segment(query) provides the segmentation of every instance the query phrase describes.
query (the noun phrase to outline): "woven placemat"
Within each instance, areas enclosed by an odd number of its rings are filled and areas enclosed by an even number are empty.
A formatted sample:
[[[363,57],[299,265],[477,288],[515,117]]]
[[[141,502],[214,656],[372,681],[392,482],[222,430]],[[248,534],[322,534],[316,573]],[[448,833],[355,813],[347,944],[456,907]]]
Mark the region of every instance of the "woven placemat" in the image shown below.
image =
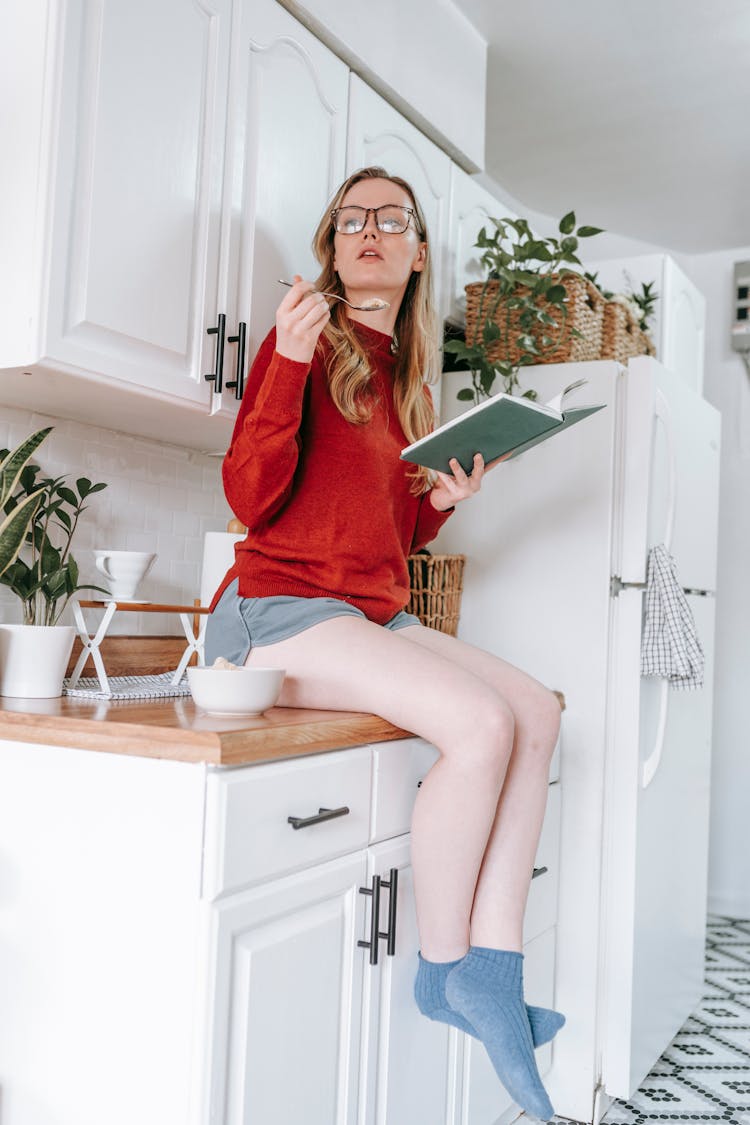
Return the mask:
[[[103,691],[99,679],[95,677],[79,679],[75,687],[69,687],[66,680],[63,687],[63,694],[74,697],[115,700],[157,699],[190,695],[190,690],[185,677],[176,686],[171,683],[173,673],[168,672],[163,674],[139,676],[120,676],[108,677],[110,692]]]

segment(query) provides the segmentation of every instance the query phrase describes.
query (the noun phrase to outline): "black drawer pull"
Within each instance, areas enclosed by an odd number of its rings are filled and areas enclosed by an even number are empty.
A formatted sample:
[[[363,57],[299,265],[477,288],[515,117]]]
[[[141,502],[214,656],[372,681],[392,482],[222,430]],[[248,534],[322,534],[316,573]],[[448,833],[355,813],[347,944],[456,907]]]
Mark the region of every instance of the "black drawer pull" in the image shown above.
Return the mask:
[[[548,869],[545,865],[541,867],[534,867],[531,879],[533,879],[544,874],[548,872]]]
[[[318,814],[305,818],[292,816],[288,816],[288,822],[296,830],[349,814],[350,810],[348,806],[344,806],[334,809],[319,808]]]

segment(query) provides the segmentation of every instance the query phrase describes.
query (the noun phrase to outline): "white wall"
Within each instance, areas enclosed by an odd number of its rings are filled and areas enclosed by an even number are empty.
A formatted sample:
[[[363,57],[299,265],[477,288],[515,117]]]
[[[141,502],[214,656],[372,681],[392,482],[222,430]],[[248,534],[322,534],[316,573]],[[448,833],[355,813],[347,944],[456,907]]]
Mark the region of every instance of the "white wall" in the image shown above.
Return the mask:
[[[750,850],[747,844],[747,824],[750,805],[750,738],[747,725],[747,694],[750,681],[750,433],[750,378],[738,354],[730,349],[731,300],[734,262],[750,259],[750,245],[732,250],[696,256],[691,260],[691,276],[707,299],[706,369],[703,393],[722,413],[722,445],[717,597],[717,631],[712,783],[712,825],[709,882],[709,909],[735,917],[750,917]]]
[[[156,551],[159,555],[140,592],[153,603],[190,604],[198,597],[204,532],[224,530],[231,515],[223,494],[220,475],[221,461],[193,451],[22,410],[4,409],[0,418],[0,448],[13,448],[33,431],[51,424],[55,427],[37,451],[36,460],[48,476],[68,475],[71,481],[83,475],[95,482],[106,481],[108,488],[92,496],[76,530],[72,551],[81,570],[81,581],[101,582],[92,560],[94,547]],[[110,633],[181,634],[180,620],[176,615],[116,613]],[[0,621],[21,621],[20,604],[5,586],[0,585]],[[91,610],[92,620],[99,620]]]
[[[279,0],[283,5],[367,82],[470,173],[484,167],[487,41],[450,0],[382,0],[375,6],[362,0]]]

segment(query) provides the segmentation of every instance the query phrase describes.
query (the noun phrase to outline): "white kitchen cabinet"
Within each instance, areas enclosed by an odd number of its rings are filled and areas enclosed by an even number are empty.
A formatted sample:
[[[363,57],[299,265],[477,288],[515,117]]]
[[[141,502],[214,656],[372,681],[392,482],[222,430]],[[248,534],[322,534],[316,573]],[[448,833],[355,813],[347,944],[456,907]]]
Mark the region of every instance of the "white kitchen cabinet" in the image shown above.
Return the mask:
[[[474,247],[480,231],[485,226],[490,234],[495,230],[491,219],[514,214],[494,197],[474,178],[453,163],[451,170],[447,244],[445,260],[447,298],[446,317],[453,325],[463,327],[465,323],[466,307],[465,285],[484,280],[484,270],[480,261],[480,251]],[[470,373],[462,371],[446,371],[441,380],[441,422],[446,423],[467,409],[467,403],[457,401],[458,390],[471,386]]]
[[[656,347],[656,358],[668,368],[676,373],[695,391],[702,393],[703,387],[705,352],[705,297],[669,254],[652,254],[589,262],[587,268],[596,273],[602,286],[616,293],[628,293],[634,288],[638,291],[642,283],[651,283],[658,296],[649,333]]]
[[[466,309],[465,285],[484,280],[485,271],[480,262],[481,251],[474,247],[481,228],[486,227],[489,234],[495,232],[492,218],[517,217],[474,178],[453,163],[451,169],[446,268],[449,290],[449,302],[446,316],[457,325],[464,326]]]
[[[357,889],[365,883],[366,856],[361,852],[218,901],[212,908],[213,952],[217,974],[211,1023],[214,1035],[210,1050],[210,1108],[206,1119],[228,1125],[296,1125],[301,1121],[333,1125],[356,1125],[360,1020],[365,959],[356,944],[365,907]]]
[[[63,6],[47,0],[14,0],[1,46],[3,69],[20,79],[8,84],[12,99],[0,136],[4,155],[16,175],[4,178],[4,259],[0,279],[2,400],[13,405],[44,405],[45,411],[162,437],[164,419],[177,404],[184,408],[188,431],[193,417],[206,418],[212,390],[204,378],[214,363],[214,341],[205,333],[220,310],[216,305],[232,0],[107,3],[102,0],[74,0]],[[157,406],[145,412],[142,397],[133,402],[133,392],[145,392]]]
[[[403,740],[259,765],[224,767],[0,741],[0,849],[14,905],[0,920],[2,1013],[3,1125],[132,1125],[294,1125],[303,1119],[308,1125],[491,1125],[508,1101],[480,1045],[419,1014],[412,996],[418,946],[410,857],[409,820],[418,784],[437,756],[420,738]],[[530,903],[525,975],[530,1002],[552,1004],[555,917]],[[557,833],[554,786],[539,855],[556,879],[552,855]],[[390,954],[387,936],[377,940],[377,964],[367,946],[373,926],[373,880],[381,880],[378,934],[395,933]],[[395,915],[389,907],[394,871],[397,875]],[[539,1053],[544,1068],[551,1049]]]
[[[219,307],[226,310],[229,335],[237,333],[240,323],[247,327],[246,363],[251,359],[274,322],[276,309],[285,291],[277,282],[281,277],[290,281],[295,273],[313,281],[321,271],[311,249],[312,236],[335,190],[344,178],[349,74],[347,66],[274,0],[242,0],[233,48],[228,141],[226,221],[223,233]],[[221,411],[237,413],[236,391],[231,389],[220,398]],[[224,379],[236,380],[237,351],[232,349]]]

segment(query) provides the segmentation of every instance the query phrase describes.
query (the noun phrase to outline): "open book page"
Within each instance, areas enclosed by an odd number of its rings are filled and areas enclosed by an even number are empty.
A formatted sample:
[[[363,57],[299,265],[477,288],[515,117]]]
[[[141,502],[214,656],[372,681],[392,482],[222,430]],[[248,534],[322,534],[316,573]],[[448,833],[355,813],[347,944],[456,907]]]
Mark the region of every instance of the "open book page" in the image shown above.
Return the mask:
[[[566,397],[575,390],[587,383],[587,379],[578,379],[567,386],[556,396],[545,404],[550,409],[562,415],[563,403]]]

